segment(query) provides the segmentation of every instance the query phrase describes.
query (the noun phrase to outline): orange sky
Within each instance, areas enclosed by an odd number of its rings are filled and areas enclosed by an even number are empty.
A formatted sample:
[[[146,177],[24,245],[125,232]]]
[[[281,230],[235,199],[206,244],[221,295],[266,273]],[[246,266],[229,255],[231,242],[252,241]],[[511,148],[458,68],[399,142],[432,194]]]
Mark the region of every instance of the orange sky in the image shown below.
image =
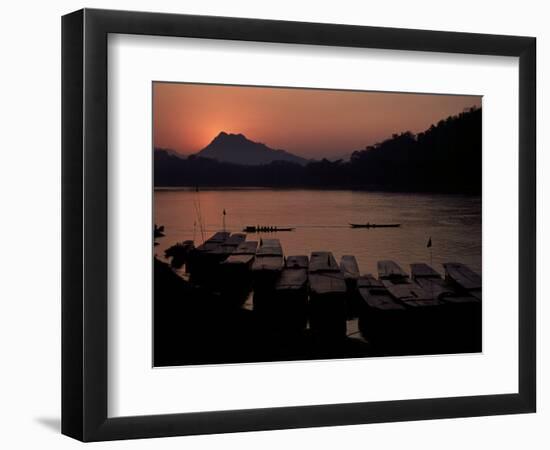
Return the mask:
[[[307,158],[332,157],[360,149],[403,131],[420,132],[443,118],[461,112],[465,107],[481,106],[481,96],[435,95],[387,93],[308,89],[270,88],[155,82],[153,86],[153,127],[155,147],[168,148],[184,154],[194,153],[205,147],[221,131],[232,133],[241,133],[251,140],[264,143],[272,148],[283,149]]]

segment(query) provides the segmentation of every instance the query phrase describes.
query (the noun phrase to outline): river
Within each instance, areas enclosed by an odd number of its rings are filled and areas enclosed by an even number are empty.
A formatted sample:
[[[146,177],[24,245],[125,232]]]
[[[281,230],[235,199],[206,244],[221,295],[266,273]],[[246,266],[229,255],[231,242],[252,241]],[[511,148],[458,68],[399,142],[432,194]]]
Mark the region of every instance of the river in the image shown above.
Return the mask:
[[[433,261],[433,267],[442,273],[442,263],[451,261],[465,263],[476,272],[481,273],[481,198],[472,196],[386,193],[342,190],[216,189],[197,191],[193,189],[157,189],[154,194],[154,222],[165,227],[165,237],[157,240],[156,254],[161,257],[165,249],[178,241],[193,239],[197,245],[223,227],[223,211],[226,211],[225,226],[228,231],[240,233],[245,226],[270,225],[294,227],[295,231],[273,233],[249,234],[246,240],[257,240],[261,237],[280,238],[285,255],[309,254],[313,251],[332,251],[338,261],[342,255],[354,255],[357,259],[361,273],[377,273],[377,260],[393,259],[409,272],[409,263]],[[349,223],[401,223],[400,228],[350,229]],[[431,236],[432,248],[427,248],[427,242]]]

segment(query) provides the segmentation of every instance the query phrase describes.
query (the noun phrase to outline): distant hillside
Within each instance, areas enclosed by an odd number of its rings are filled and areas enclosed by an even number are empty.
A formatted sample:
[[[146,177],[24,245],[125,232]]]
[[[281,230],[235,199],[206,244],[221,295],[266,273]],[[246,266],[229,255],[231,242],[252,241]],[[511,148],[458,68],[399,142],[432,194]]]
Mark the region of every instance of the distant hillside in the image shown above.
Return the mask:
[[[176,157],[180,159],[185,159],[186,157],[186,156],[176,151],[170,149],[160,148],[156,148],[155,151],[161,151],[166,153],[172,156]]]
[[[303,165],[307,163],[307,160],[283,150],[272,149],[264,144],[251,141],[242,134],[229,134],[222,131],[218,135],[210,144],[196,154],[195,156],[205,158],[213,159],[217,161],[245,165],[259,165],[268,164],[275,161],[285,161]]]
[[[280,160],[257,165],[239,164],[202,157],[202,152],[184,159],[161,150],[154,151],[154,164],[155,186],[195,186],[280,187],[338,188],[411,192],[431,192],[473,194],[481,194],[482,144],[482,111],[478,108],[473,108],[456,116],[451,116],[433,125],[422,133],[416,134],[406,131],[374,145],[354,152],[349,161],[337,160],[310,161],[305,164]],[[232,135],[243,141],[244,136]]]
[[[447,117],[423,132],[416,135],[408,131],[398,134],[394,134],[391,138],[360,151],[354,152],[350,161],[350,178],[367,180],[369,184],[389,186],[397,190],[409,189],[412,185],[416,190],[481,193],[482,171],[482,109],[472,108],[458,115]]]

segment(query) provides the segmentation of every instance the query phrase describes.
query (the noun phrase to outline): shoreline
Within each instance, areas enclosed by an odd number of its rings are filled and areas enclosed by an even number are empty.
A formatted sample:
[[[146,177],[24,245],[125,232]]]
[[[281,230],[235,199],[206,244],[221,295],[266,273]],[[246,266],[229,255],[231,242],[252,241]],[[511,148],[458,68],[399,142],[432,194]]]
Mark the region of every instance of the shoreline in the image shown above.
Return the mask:
[[[377,193],[397,194],[406,195],[430,195],[451,196],[474,197],[482,198],[482,193],[451,192],[433,191],[407,191],[368,187],[331,186],[322,187],[318,186],[235,186],[213,185],[198,186],[199,192],[200,191],[292,191],[349,191],[354,192]],[[191,192],[196,190],[197,186],[185,185],[179,186],[153,186],[153,192],[161,192],[178,191]]]

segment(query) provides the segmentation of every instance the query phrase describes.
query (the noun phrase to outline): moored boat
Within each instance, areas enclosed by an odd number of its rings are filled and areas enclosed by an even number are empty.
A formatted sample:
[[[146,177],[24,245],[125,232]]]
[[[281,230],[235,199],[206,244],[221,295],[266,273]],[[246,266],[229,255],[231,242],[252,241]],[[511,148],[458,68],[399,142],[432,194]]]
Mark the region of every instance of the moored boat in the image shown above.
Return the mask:
[[[321,251],[311,253],[309,269],[310,303],[310,327],[313,332],[321,336],[341,338],[346,336],[346,284],[344,280],[344,276],[334,258],[333,253]]]
[[[430,266],[424,263],[410,263],[411,273],[411,278],[414,280],[422,278],[441,278],[441,275]]]
[[[447,343],[446,339],[442,338],[446,325],[444,304],[428,290],[417,283],[410,281],[403,270],[398,266],[396,267],[392,264],[386,264],[383,268],[384,278],[382,282],[392,297],[407,309],[406,320],[406,325],[408,345],[410,352],[415,354],[444,352]]]
[[[225,296],[239,303],[243,303],[250,291],[252,279],[251,274],[251,269],[255,256],[258,241],[245,241],[240,243],[237,247],[220,265],[222,291]]]
[[[378,352],[382,353],[387,352],[399,352],[406,353],[407,338],[402,335],[406,334],[406,325],[407,311],[405,306],[396,301],[388,291],[383,282],[368,274],[358,279],[358,288],[360,301],[359,314],[359,328],[363,337],[372,344],[374,349]]]
[[[284,265],[283,254],[282,248],[278,239],[262,239],[256,252],[256,256],[251,268],[252,274],[254,293],[254,309],[258,311],[269,301],[273,293],[275,284],[281,273]]]
[[[303,255],[287,256],[280,278],[275,283],[275,292],[269,307],[270,313],[272,316],[272,322],[277,329],[294,332],[298,332],[305,329],[307,322],[308,280],[308,272],[309,260],[307,256]]]
[[[344,276],[347,290],[347,317],[350,318],[357,317],[359,302],[357,288],[357,282],[360,275],[359,268],[356,258],[352,255],[343,255],[340,262],[340,268]]]
[[[481,300],[482,298],[482,281],[481,276],[462,263],[456,263],[453,262],[449,263],[444,263],[443,265],[445,269],[445,279],[450,283],[456,286],[456,287]]]
[[[195,248],[189,253],[187,265],[187,270],[190,274],[192,281],[197,284],[207,284],[209,280],[213,280],[213,272],[215,272],[217,266],[225,257],[219,256],[224,254],[222,251],[222,244],[230,238],[230,232],[221,231],[216,233],[199,246]]]
[[[384,280],[389,280],[395,283],[408,282],[408,275],[395,261],[389,260],[382,260],[377,262],[377,266],[379,279]]]
[[[242,233],[235,233],[231,234],[229,238],[223,241],[217,249],[212,252],[220,256],[220,262],[222,261],[235,251],[239,246],[241,244],[245,241],[246,235]]]

